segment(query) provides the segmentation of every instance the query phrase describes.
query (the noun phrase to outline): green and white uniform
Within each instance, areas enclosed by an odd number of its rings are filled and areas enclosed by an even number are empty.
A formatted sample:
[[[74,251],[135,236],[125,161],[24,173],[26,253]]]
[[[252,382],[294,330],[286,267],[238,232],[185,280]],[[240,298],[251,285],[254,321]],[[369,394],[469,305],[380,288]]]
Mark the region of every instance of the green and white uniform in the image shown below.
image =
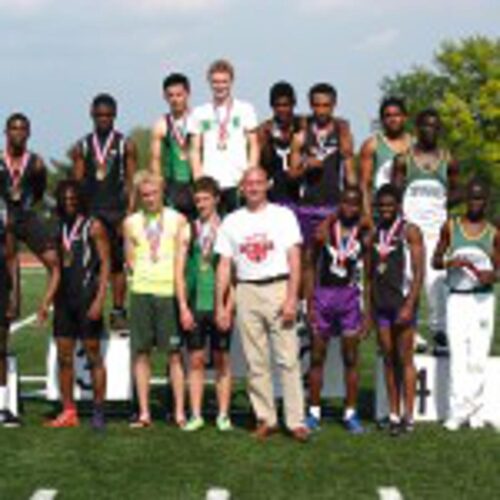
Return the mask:
[[[426,164],[420,159],[416,159],[412,149],[406,156],[406,185],[403,200],[403,211],[405,220],[418,226],[422,232],[425,248],[425,281],[424,286],[427,298],[429,330],[434,333],[446,331],[446,313],[445,308],[446,302],[445,273],[434,269],[432,265],[432,259],[442,225],[447,221],[448,167],[450,158],[447,152],[441,151],[432,164]]]
[[[376,147],[373,156],[373,179],[372,188],[374,194],[383,185],[391,182],[393,162],[398,153],[391,148],[382,132],[377,132],[374,137],[376,142]],[[407,136],[409,146],[410,143],[410,137]]]
[[[472,271],[464,268],[451,268],[447,271],[449,292],[447,304],[448,339],[450,351],[450,395],[449,418],[465,421],[471,417],[482,420],[489,419],[484,410],[484,399],[486,376],[486,365],[494,333],[495,307],[494,287],[481,285]],[[450,221],[451,240],[448,254],[448,258],[459,258],[468,260],[479,270],[493,270],[494,243],[496,228],[488,222],[480,235],[474,237],[467,234],[460,219],[458,218]]]

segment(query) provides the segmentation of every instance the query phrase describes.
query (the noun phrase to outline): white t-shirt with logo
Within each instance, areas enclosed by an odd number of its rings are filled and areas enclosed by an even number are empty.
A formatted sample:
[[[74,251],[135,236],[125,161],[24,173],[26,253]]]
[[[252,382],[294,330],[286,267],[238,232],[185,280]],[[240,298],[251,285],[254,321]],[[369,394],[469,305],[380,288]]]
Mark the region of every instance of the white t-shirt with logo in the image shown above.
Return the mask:
[[[293,212],[287,208],[269,202],[262,210],[252,211],[245,207],[230,214],[225,218],[219,230],[215,246],[215,252],[220,255],[231,258],[235,265],[237,279],[241,281],[256,281],[269,279],[290,273],[287,257],[287,252],[291,247],[303,243],[298,222]]]
[[[220,123],[225,123],[228,108],[224,106],[216,108],[212,102],[195,108],[188,119],[187,129],[189,134],[202,135],[202,155],[203,175],[210,176],[217,180],[222,188],[235,187],[241,179],[243,171],[248,167],[248,147],[246,133],[257,128],[258,124],[256,114],[253,105],[233,98],[227,125],[227,136],[224,149],[219,147],[219,137]]]

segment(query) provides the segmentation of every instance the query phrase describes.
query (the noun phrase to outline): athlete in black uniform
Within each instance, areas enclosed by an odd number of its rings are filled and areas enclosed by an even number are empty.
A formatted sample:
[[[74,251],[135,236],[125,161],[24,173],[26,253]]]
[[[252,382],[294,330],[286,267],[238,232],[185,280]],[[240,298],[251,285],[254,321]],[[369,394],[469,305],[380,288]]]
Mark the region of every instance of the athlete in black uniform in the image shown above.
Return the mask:
[[[81,339],[91,368],[94,394],[94,409],[91,426],[99,430],[104,428],[104,420],[103,405],[105,396],[106,374],[100,349],[100,340],[104,330],[102,317],[110,268],[109,259],[109,242],[106,231],[101,221],[88,215],[83,200],[80,183],[73,180],[61,181],[57,189],[57,210],[60,218],[58,240],[58,250],[61,269],[61,281],[56,294],[54,306],[54,334],[57,344],[60,388],[62,396],[63,410],[55,419],[47,423],[47,427],[73,427],[79,424],[77,412],[73,399],[73,359],[76,340]]]
[[[53,239],[49,227],[37,215],[35,211],[35,205],[42,200],[46,186],[46,169],[41,157],[29,151],[27,146],[30,133],[30,123],[28,118],[20,113],[14,113],[7,119],[5,132],[6,136],[6,148],[0,155],[0,197],[6,206],[8,213],[13,235],[16,241],[22,241],[41,261],[49,272],[50,277],[47,288],[38,312],[39,320],[43,321],[48,316],[48,307],[51,302],[59,281],[57,258]],[[17,309],[20,304],[19,290],[16,273],[15,289]]]
[[[290,157],[292,138],[304,127],[304,119],[294,114],[294,110],[296,103],[296,97],[294,89],[289,83],[281,81],[272,86],[270,92],[270,105],[273,110],[273,117],[265,121],[259,126],[258,133],[260,148],[260,165],[267,171],[271,184],[269,199],[274,202],[286,205],[291,208],[295,207],[299,200],[300,181],[291,177],[289,173]]]
[[[126,312],[124,307],[126,294],[126,279],[124,271],[124,257],[122,227],[123,220],[132,203],[132,184],[137,162],[136,148],[133,142],[125,137],[113,127],[118,108],[115,99],[106,94],[100,94],[94,98],[91,108],[91,116],[94,123],[94,132],[89,134],[77,143],[72,152],[74,178],[82,183],[83,193],[89,203],[89,213],[101,220],[108,232],[111,250],[111,279],[113,294],[113,309],[110,316],[110,325],[112,330],[121,330],[126,328]]]

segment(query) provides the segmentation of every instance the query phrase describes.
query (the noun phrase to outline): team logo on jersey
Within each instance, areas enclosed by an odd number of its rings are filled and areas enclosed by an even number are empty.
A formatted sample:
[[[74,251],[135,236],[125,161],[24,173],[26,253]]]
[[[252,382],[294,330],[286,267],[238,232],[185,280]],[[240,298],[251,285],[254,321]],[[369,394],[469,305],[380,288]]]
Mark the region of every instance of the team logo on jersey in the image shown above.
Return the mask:
[[[262,233],[247,237],[244,243],[240,245],[239,249],[240,253],[244,254],[250,261],[258,263],[266,260],[268,253],[274,249],[274,245],[272,241],[268,240],[267,235]]]

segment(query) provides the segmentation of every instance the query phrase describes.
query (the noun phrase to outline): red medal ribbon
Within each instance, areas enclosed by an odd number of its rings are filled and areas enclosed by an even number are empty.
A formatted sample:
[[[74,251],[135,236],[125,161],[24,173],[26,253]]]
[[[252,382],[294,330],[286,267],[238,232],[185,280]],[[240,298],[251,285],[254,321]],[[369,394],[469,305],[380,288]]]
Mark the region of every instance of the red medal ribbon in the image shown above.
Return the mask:
[[[76,238],[79,229],[84,221],[84,219],[82,216],[78,216],[73,225],[70,232],[68,233],[67,225],[63,225],[62,232],[62,240],[63,248],[66,253],[70,253],[72,245]]]
[[[337,247],[338,257],[338,263],[341,267],[345,267],[346,262],[349,257],[354,254],[356,247],[356,242],[359,232],[359,226],[357,225],[350,231],[345,244],[342,235],[342,226],[339,220],[337,220],[334,227],[335,233],[335,239]]]
[[[200,245],[203,259],[208,260],[212,252],[213,246],[215,242],[217,234],[217,231],[220,225],[220,218],[216,214],[208,221],[209,227],[208,231],[204,231],[204,225],[199,219],[195,221],[196,236]]]
[[[186,132],[187,128],[187,113],[183,115],[182,123],[181,127],[177,126],[176,121],[170,113],[166,115],[166,119],[168,130],[170,130],[174,139],[182,150],[185,150],[187,143],[187,136]]]
[[[107,163],[107,158],[113,142],[115,135],[115,131],[111,130],[104,144],[104,146],[102,149],[101,147],[96,133],[93,134],[92,138],[92,142],[94,153],[99,165],[105,168]]]
[[[144,216],[144,233],[150,247],[150,252],[151,260],[155,263],[158,259],[158,254],[161,242],[161,238],[163,231],[163,212],[162,212],[158,221],[148,221],[146,216]]]
[[[24,152],[18,165],[14,165],[14,158],[8,154],[7,149],[4,153],[4,160],[10,175],[14,188],[17,189],[19,185],[25,170],[26,170],[31,154],[27,151]]]
[[[214,112],[216,119],[218,127],[218,147],[223,150],[226,146],[226,142],[228,137],[228,126],[230,121],[233,104],[233,99],[230,99],[226,105],[217,107],[214,103]],[[220,111],[219,111],[222,107],[225,111],[225,115],[226,116],[222,117]]]
[[[391,245],[394,238],[397,233],[400,229],[403,223],[403,219],[401,217],[397,217],[397,218],[387,232],[380,229],[379,234],[378,248],[379,256],[380,260],[384,262],[386,261],[391,250]]]

